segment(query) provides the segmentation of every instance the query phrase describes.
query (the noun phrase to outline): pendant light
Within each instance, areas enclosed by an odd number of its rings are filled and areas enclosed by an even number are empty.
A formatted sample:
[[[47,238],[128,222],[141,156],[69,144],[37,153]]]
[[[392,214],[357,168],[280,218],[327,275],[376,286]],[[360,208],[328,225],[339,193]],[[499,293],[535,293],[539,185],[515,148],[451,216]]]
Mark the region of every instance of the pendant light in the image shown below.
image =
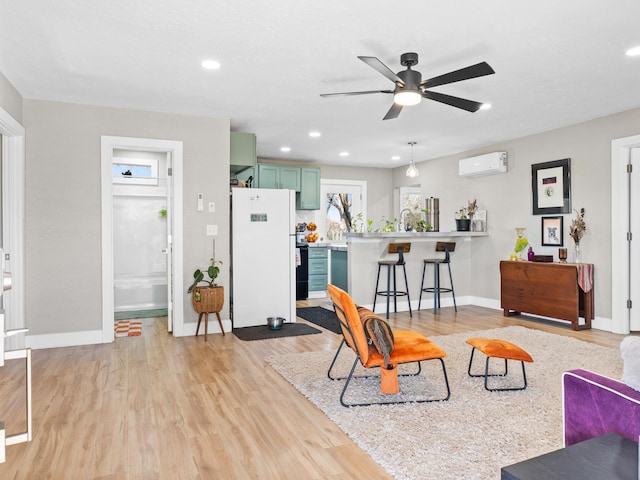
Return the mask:
[[[416,166],[414,162],[413,155],[413,149],[414,145],[418,142],[408,142],[408,143],[411,147],[411,157],[410,164],[406,172],[406,176],[409,177],[413,178],[419,175],[419,171]]]

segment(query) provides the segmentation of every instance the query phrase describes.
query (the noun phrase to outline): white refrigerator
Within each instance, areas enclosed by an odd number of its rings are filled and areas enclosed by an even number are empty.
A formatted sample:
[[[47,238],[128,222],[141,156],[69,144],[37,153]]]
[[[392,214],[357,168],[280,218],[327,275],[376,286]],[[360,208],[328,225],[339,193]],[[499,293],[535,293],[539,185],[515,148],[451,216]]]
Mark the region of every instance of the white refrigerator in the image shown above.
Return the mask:
[[[295,191],[289,190],[242,188],[233,188],[232,193],[232,263],[231,267],[232,283],[231,304],[233,328],[238,328],[261,325],[267,325],[267,318],[273,316],[283,317],[285,322],[295,322],[296,283],[295,272],[296,265],[295,238]]]

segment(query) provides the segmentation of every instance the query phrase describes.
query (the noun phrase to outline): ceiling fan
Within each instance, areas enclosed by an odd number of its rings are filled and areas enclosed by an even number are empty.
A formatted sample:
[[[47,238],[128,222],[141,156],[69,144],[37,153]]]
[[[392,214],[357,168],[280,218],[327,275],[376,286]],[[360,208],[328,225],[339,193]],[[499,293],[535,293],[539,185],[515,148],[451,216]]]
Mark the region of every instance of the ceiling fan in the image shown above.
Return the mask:
[[[424,98],[442,103],[471,112],[477,111],[482,105],[481,103],[428,90],[430,88],[478,77],[489,75],[495,73],[491,66],[484,62],[473,65],[432,78],[423,80],[421,73],[411,68],[418,64],[418,53],[405,53],[400,56],[402,66],[407,66],[405,70],[395,73],[376,57],[366,56],[358,56],[358,58],[393,82],[396,87],[392,90],[382,90],[321,94],[321,97],[344,96],[362,95],[378,93],[394,94],[393,104],[383,119],[384,120],[397,118],[403,107],[417,104]]]

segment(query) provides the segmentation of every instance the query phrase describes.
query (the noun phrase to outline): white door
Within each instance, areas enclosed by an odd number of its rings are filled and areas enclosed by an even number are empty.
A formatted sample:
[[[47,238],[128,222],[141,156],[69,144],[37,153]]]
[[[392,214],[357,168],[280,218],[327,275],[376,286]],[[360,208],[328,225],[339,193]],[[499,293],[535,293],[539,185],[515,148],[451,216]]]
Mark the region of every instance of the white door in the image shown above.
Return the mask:
[[[172,152],[167,152],[167,194],[166,198],[167,206],[167,212],[166,249],[167,259],[166,266],[167,288],[167,327],[169,332],[173,332],[173,308],[174,288],[172,266],[173,268],[173,219],[174,215],[173,210],[173,192],[172,171],[173,167],[172,156]]]
[[[630,331],[640,331],[640,147],[630,148],[629,161],[633,168],[633,172],[630,176],[629,201],[629,231],[632,232],[633,239],[629,244],[629,256],[630,260],[629,265],[629,294],[632,307],[630,310]]]
[[[346,240],[345,232],[350,231],[366,231],[367,227],[366,196],[366,181],[335,180],[331,179],[321,179],[321,208],[316,215],[316,222],[318,226],[318,230],[325,240],[334,241]]]

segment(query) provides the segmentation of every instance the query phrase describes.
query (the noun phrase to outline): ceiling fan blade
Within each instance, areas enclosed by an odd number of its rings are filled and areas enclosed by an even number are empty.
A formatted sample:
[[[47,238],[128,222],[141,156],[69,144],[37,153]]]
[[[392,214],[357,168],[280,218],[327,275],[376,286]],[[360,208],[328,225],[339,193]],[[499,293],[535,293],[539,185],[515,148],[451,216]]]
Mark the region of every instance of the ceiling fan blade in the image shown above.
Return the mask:
[[[456,97],[440,93],[429,91],[424,91],[422,94],[423,97],[432,100],[442,103],[465,110],[471,112],[476,112],[482,105],[482,103],[477,102],[458,97]]]
[[[400,113],[402,110],[403,106],[398,104],[394,102],[389,110],[383,119],[384,120],[393,119],[397,118]]]
[[[321,97],[344,96],[364,95],[368,94],[383,93],[393,93],[393,91],[391,90],[374,90],[372,91],[368,91],[350,92],[336,93],[320,94]]]
[[[424,80],[420,84],[421,87],[426,88],[431,88],[437,86],[461,81],[492,74],[496,72],[485,61],[477,64],[444,74],[440,76]]]
[[[358,58],[377,71],[386,77],[393,82],[399,82],[402,87],[405,83],[399,76],[383,63],[376,57],[364,56],[358,56]]]

